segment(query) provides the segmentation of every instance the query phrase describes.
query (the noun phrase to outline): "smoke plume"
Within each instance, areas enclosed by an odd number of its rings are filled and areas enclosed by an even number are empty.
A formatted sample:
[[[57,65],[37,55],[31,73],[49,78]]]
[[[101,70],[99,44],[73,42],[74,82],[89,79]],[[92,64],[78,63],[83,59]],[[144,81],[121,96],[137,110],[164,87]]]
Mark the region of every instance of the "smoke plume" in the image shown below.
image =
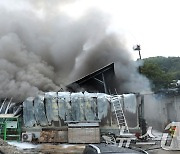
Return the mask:
[[[117,34],[108,32],[108,30],[110,23],[109,17],[96,9],[90,9],[85,12],[83,16],[75,19],[70,17],[62,10],[63,6],[76,2],[72,0],[64,0],[60,1],[56,0],[51,1],[47,0],[26,0],[28,1],[19,0],[15,2],[11,0],[0,2],[0,74],[0,97],[12,97],[17,100],[22,100],[29,96],[33,96],[42,91],[58,91],[62,86],[67,84],[112,62],[115,62],[115,69],[122,92],[139,92],[148,89],[149,85],[147,79],[140,75],[137,71],[138,65],[132,61],[130,53],[127,50],[125,46],[125,41],[123,37]]]

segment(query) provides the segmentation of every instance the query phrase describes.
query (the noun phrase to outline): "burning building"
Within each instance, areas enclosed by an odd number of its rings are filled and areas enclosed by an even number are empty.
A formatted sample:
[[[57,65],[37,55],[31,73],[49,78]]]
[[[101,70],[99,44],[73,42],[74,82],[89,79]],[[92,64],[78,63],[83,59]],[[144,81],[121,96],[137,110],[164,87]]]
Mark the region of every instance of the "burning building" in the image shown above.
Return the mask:
[[[101,93],[93,93],[83,92],[85,93],[80,92],[76,93],[64,92],[49,92],[44,95],[40,95],[34,98],[29,98],[24,101],[23,106],[23,114],[24,128],[23,126],[24,131],[35,134],[38,139],[40,139],[41,130],[52,130],[61,131],[66,128],[63,132],[69,133],[69,129],[72,125],[80,128],[87,127],[94,127],[98,128],[102,132],[110,132],[119,133],[118,123],[115,115],[114,100],[116,97],[116,101],[120,102],[126,118],[127,125],[129,130],[139,129],[139,123],[138,119],[140,115],[138,111],[139,102],[137,101],[139,97],[134,94],[118,95],[114,96]],[[65,142],[60,140],[59,140],[59,142]],[[99,140],[95,142],[100,142]]]
[[[4,98],[12,98],[17,102],[24,102],[23,111],[25,127],[27,132],[31,132],[38,128],[40,130],[54,126],[58,126],[64,128],[66,121],[72,121],[82,119],[88,121],[88,116],[85,111],[77,111],[84,107],[80,104],[76,103],[76,97],[80,98],[80,100],[93,99],[85,96],[90,92],[95,94],[94,100],[98,100],[100,93],[105,93],[103,96],[110,94],[137,93],[142,91],[149,90],[149,83],[147,79],[138,73],[137,69],[140,64],[132,60],[131,55],[126,46],[126,42],[124,37],[118,33],[109,31],[110,23],[107,16],[97,9],[89,10],[81,17],[75,20],[70,17],[64,12],[58,10],[57,6],[64,6],[64,3],[56,1],[50,6],[43,2],[32,2],[28,1],[24,3],[25,9],[18,6],[16,10],[7,5],[2,5],[3,9],[0,13],[1,20],[0,37],[0,95]],[[138,127],[139,108],[141,100],[139,95],[132,94],[131,99],[132,104],[127,105],[125,96],[121,96],[122,107],[126,110],[124,114],[128,117],[127,113],[131,113],[131,117],[135,117],[134,123],[129,123],[130,127],[134,128]],[[112,106],[109,100],[103,97],[106,105],[104,111],[103,116],[98,118],[101,122],[98,124],[104,128],[110,128],[113,124]],[[64,110],[59,109],[58,104],[61,96],[73,101],[68,104],[72,113],[68,112],[66,116]],[[72,81],[76,81],[66,87],[70,92],[81,92],[79,93],[57,93],[57,91]],[[101,107],[90,106],[94,111],[92,115],[96,117],[100,116]],[[25,115],[30,113],[31,121]],[[75,119],[70,118],[73,114]],[[78,107],[75,110],[75,103]],[[82,117],[78,115],[82,113]],[[42,10],[39,12],[39,7]],[[52,91],[54,93],[47,93]],[[50,113],[52,110],[52,116]]]
[[[23,107],[20,105],[15,112],[11,112],[15,115],[21,108],[23,111],[22,121],[23,119],[22,128],[23,133],[22,136],[23,141],[31,141],[36,138],[39,142],[54,142],[85,143],[100,143],[100,134],[110,132],[117,134],[121,133],[120,132],[120,127],[125,126],[127,131],[135,132],[140,131],[139,118],[143,115],[141,114],[143,103],[139,94],[117,94],[117,90],[119,90],[117,84],[117,80],[114,69],[114,62],[76,81],[71,84],[67,85],[67,91],[61,92],[48,92],[40,94],[35,97],[28,97],[23,103]],[[89,136],[95,137],[89,140],[85,137],[78,140],[77,132],[80,128],[86,135],[92,131],[94,133]],[[115,106],[118,102],[120,108],[123,113],[120,117],[124,119],[123,123],[117,119],[117,112]],[[11,103],[2,104],[1,108],[6,108],[4,113],[10,113],[10,107]],[[74,135],[77,136],[76,138],[73,138]],[[74,130],[76,134],[73,134]],[[109,95],[114,94],[116,95]]]
[[[56,138],[55,142],[84,143],[93,142],[91,143],[96,143],[100,142],[100,134],[103,133],[112,132],[116,134],[120,133],[120,127],[125,126],[127,131],[136,132],[140,132],[139,119],[142,115],[142,109],[143,103],[139,94],[135,94],[109,95],[112,91],[116,92],[116,77],[114,71],[114,64],[112,63],[78,80],[67,86],[67,88],[72,92],[48,92],[42,95],[39,95],[33,98],[31,97],[26,99],[23,103],[23,117],[24,125],[23,129],[28,133],[34,134],[39,141],[44,142],[49,142],[50,140],[44,139],[43,134],[47,130],[55,130],[60,133],[67,136],[62,138],[62,136],[58,139]],[[88,141],[87,137],[86,140],[82,138],[78,140],[77,130],[87,128],[85,135],[90,130],[94,132],[97,136],[91,135],[95,138]],[[123,115],[120,117],[125,119],[122,124],[117,117],[117,112],[115,107],[115,103],[119,102]],[[77,139],[72,139],[72,136],[77,136]],[[72,135],[73,131],[77,132]],[[58,133],[53,134],[57,135]]]

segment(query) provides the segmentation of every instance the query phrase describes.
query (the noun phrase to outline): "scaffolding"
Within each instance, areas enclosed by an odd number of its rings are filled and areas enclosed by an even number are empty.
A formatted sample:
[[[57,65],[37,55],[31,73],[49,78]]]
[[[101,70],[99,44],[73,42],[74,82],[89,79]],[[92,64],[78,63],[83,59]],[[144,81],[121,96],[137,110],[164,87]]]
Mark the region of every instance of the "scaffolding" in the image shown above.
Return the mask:
[[[20,141],[21,139],[21,122],[19,116],[15,116],[12,114],[0,114],[0,138],[1,138],[6,141],[7,140],[15,140]]]

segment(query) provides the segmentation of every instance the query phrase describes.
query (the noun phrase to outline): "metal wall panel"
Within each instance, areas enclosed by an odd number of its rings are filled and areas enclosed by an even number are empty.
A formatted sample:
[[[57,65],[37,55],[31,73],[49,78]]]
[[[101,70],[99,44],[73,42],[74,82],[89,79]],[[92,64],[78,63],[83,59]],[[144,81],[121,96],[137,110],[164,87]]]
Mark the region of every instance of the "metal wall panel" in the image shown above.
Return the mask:
[[[57,97],[57,93],[55,92],[49,92],[45,93],[45,100],[46,114],[48,121],[49,124],[52,124],[52,121],[59,121],[59,114],[58,110]]]
[[[106,99],[106,94],[102,93],[97,93],[98,98],[97,96],[98,108],[98,119],[101,120],[101,119],[106,117],[108,113],[109,103],[107,97]]]
[[[30,97],[26,99],[23,103],[23,116],[24,126],[27,127],[33,127],[36,123],[36,121],[34,115],[34,111],[33,102],[34,98],[32,97]]]
[[[59,116],[60,118],[66,121],[70,121],[72,120],[71,109],[71,103],[70,105],[71,101],[70,103],[71,99],[71,96],[69,92],[59,92],[58,95],[58,102]]]
[[[81,93],[72,93],[71,96],[71,101],[72,117],[72,121],[81,121],[85,120],[83,114],[84,110],[83,106],[84,102],[84,97],[83,93],[79,92]]]
[[[35,117],[37,124],[40,124],[42,126],[47,126],[48,124],[48,122],[46,118],[44,103],[44,96],[38,95],[40,96],[35,97],[34,102],[34,109]]]
[[[70,122],[74,121],[77,122],[89,122],[96,121],[101,122],[101,126],[107,126],[105,125],[111,126],[115,121],[112,113],[113,107],[111,101],[114,96],[109,95],[102,93],[90,93],[86,92],[82,93],[83,92],[77,93],[61,92],[55,93],[57,92],[49,92],[42,96],[37,96],[34,100],[34,107],[33,104],[33,98],[30,102],[28,98],[24,103],[23,109],[24,113],[24,122],[26,127],[33,127],[33,125],[37,123],[38,125],[45,126],[52,126],[52,121],[57,121],[61,120],[61,124],[64,125],[63,121]],[[136,95],[132,94],[126,95],[118,95],[123,108],[129,127],[133,128],[137,126],[138,122],[138,115],[137,108]],[[60,126],[60,124],[56,122],[56,126]],[[34,118],[35,115],[35,120]]]
[[[124,114],[125,115],[128,126],[129,127],[133,128],[138,127],[139,123],[138,125],[138,115],[137,108],[138,104],[137,106],[136,95],[134,94],[123,94],[123,100]]]
[[[84,114],[86,121],[94,121],[98,119],[97,114],[98,114],[97,111],[97,94],[95,93],[91,94],[93,93],[89,93],[85,92],[84,95],[84,102],[85,116]]]

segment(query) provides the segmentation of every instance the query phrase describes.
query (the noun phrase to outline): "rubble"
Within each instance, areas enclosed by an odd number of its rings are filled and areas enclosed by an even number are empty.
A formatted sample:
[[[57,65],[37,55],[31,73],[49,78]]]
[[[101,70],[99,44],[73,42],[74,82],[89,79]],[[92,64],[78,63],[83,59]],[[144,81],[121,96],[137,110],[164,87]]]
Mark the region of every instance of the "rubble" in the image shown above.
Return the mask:
[[[24,152],[20,150],[19,150],[15,147],[11,145],[10,145],[6,142],[4,140],[0,139],[0,153],[5,154],[23,154]]]
[[[39,142],[41,143],[45,142],[46,143],[50,142],[48,143],[58,143],[56,142],[60,143],[64,143],[66,142],[66,143],[68,142],[67,131],[42,131],[40,134]]]

